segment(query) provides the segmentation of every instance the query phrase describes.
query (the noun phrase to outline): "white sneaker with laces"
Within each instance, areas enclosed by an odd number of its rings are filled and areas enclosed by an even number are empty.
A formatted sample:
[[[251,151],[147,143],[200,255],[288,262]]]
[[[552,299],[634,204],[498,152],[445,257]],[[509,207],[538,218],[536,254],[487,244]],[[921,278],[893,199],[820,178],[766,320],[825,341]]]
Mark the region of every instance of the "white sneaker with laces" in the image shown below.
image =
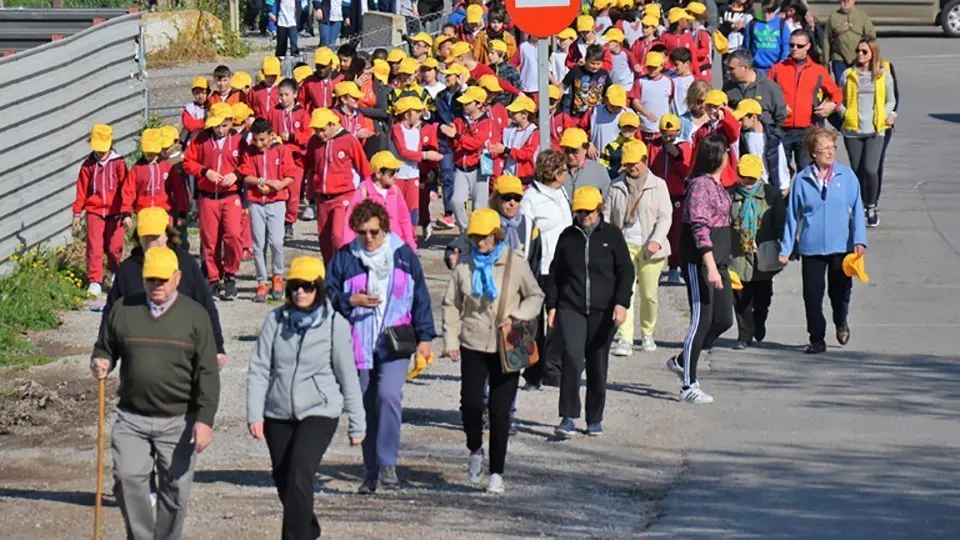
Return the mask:
[[[698,382],[695,383],[682,392],[680,398],[681,402],[692,404],[706,404],[713,403],[714,398],[700,389]]]
[[[613,344],[611,348],[611,354],[615,356],[622,357],[626,357],[631,355],[633,351],[631,344],[620,340],[616,340]]]
[[[641,350],[645,352],[653,352],[657,350],[657,346],[655,342],[651,336],[643,336],[641,344]]]
[[[484,453],[482,448],[470,454],[468,473],[468,481],[472,484],[478,484],[482,482]]]
[[[501,475],[494,473],[490,475],[486,492],[490,494],[504,494],[504,483]]]
[[[90,283],[87,290],[88,295],[94,297],[98,297],[102,295],[102,287],[100,283]]]

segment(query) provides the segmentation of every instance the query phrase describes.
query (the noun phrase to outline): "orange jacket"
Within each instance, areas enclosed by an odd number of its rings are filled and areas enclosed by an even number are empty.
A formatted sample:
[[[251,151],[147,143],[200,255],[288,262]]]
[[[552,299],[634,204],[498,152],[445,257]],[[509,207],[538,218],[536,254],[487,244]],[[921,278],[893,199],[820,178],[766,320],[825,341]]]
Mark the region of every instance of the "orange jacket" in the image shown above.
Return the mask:
[[[231,89],[225,100],[218,91],[212,91],[207,101],[206,105],[208,109],[214,104],[221,103],[226,103],[232,105],[245,101],[243,93],[237,90]]]
[[[499,36],[489,36],[490,30],[486,28],[478,32],[474,45],[474,53],[477,61],[483,64],[489,64],[489,42],[495,39],[504,41],[507,46],[507,54],[505,60],[510,61],[517,51],[517,45],[515,36],[505,31]]]
[[[810,128],[813,118],[814,101],[822,89],[824,93],[825,101],[831,101],[840,104],[843,100],[843,94],[825,67],[808,58],[804,64],[799,66],[790,58],[773,66],[768,73],[768,77],[778,84],[782,90],[785,102],[790,110],[783,127],[788,128]]]
[[[133,212],[139,213],[143,208],[160,207],[169,213],[186,214],[190,208],[190,203],[185,184],[177,168],[168,159],[157,160],[151,163],[142,158],[129,169],[127,180],[123,187],[124,205],[132,205]]]
[[[123,205],[122,188],[129,174],[123,157],[111,150],[103,160],[99,160],[91,153],[82,163],[76,184],[76,194],[72,209],[75,216],[79,216],[83,211],[96,214],[103,217],[130,213],[132,209],[129,205]]]

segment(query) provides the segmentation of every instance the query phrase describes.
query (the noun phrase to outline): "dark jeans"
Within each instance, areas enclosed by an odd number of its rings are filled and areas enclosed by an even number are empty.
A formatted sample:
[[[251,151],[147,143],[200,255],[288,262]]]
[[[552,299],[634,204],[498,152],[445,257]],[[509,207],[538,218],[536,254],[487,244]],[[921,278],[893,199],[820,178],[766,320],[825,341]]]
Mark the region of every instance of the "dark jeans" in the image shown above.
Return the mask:
[[[313,508],[314,496],[313,481],[317,468],[337,429],[338,418],[311,416],[298,421],[294,420],[286,421],[268,419],[264,420],[264,433],[271,459],[273,479],[283,506],[282,540],[314,540],[320,536],[321,529]]]
[[[483,447],[483,428],[484,390],[485,382],[489,377],[489,401],[487,406],[489,413],[490,429],[489,474],[503,474],[509,438],[510,420],[510,411],[516,397],[519,380],[519,372],[503,374],[499,353],[487,353],[461,348],[461,408],[463,428],[467,439],[467,447],[472,453]]]
[[[802,289],[809,337],[811,343],[825,343],[826,323],[822,309],[823,296],[826,288],[831,303],[835,327],[847,325],[847,320],[852,289],[852,278],[845,275],[842,269],[842,261],[846,253],[828,255],[805,255],[801,257],[802,271]]]
[[[268,17],[264,0],[247,0],[247,8],[244,22],[245,26],[251,29],[256,28],[262,33],[266,32],[268,21]],[[259,25],[257,23],[259,17]]]
[[[442,159],[440,163],[440,184],[442,188],[442,195],[445,215],[450,215],[453,211],[453,205],[452,198],[454,191],[454,176],[455,170],[453,150],[448,145],[441,143],[440,147],[442,155]]]
[[[768,173],[768,182],[779,189],[787,179],[779,179],[779,149],[781,142],[782,129],[777,126],[764,126],[764,155],[762,156],[765,167]]]
[[[298,56],[300,53],[298,45],[298,34],[297,27],[277,27],[277,41],[275,55],[281,59],[287,55],[287,43],[290,42],[291,54],[293,56]]]
[[[572,309],[562,308],[557,310],[555,338],[562,342],[562,365],[559,407],[559,416],[566,418],[575,419],[580,417],[581,407],[580,390],[582,373],[586,370],[586,381],[587,387],[585,405],[587,423],[602,422],[605,405],[609,351],[616,329],[613,320],[612,310],[585,315]]]
[[[862,199],[865,207],[875,206],[879,195],[879,170],[883,152],[884,138],[883,134],[875,134],[866,136],[844,137],[844,143],[847,150],[851,167],[855,172],[860,182]]]
[[[888,147],[894,134],[894,129],[892,128],[884,131],[884,140],[880,160],[878,173],[877,194],[877,200],[878,202],[881,195],[884,172],[884,167],[885,159]]]
[[[804,147],[805,140],[812,128],[809,127],[805,128],[784,128],[783,133],[782,142],[788,166],[793,162],[797,173],[811,162],[811,157],[806,151]]]
[[[718,338],[733,325],[733,298],[727,267],[718,268],[722,280],[723,288],[718,290],[707,282],[706,270],[697,263],[689,262],[681,267],[682,273],[687,286],[688,297],[691,313],[690,327],[683,343],[683,351],[680,359],[684,369],[683,389],[687,388],[697,381],[697,366],[702,349],[710,349]]]
[[[841,60],[831,60],[830,65],[831,72],[833,76],[836,83],[843,89],[844,86],[841,80],[843,73],[849,66],[847,63]]]
[[[759,281],[743,282],[743,289],[733,291],[735,312],[738,329],[738,341],[750,343],[758,333],[764,337],[766,333],[766,321],[768,316],[773,294],[773,279]]]

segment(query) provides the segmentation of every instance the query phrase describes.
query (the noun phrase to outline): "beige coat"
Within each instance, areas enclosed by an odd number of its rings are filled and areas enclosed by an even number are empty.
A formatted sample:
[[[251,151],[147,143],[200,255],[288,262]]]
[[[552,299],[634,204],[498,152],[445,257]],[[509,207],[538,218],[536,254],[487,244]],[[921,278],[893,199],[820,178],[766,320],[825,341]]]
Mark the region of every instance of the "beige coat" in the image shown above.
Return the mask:
[[[652,240],[657,242],[661,247],[654,258],[658,259],[668,257],[672,251],[667,236],[672,223],[673,210],[667,186],[664,180],[649,171],[642,188],[643,195],[631,221],[639,223],[646,243]],[[623,174],[611,186],[605,201],[605,217],[608,222],[622,230],[626,228],[627,214],[630,210],[628,188]]]
[[[475,266],[469,253],[463,255],[454,269],[442,302],[442,324],[446,351],[458,350],[462,347],[479,352],[494,353],[498,351],[497,336],[498,322],[496,318],[500,300],[472,296],[472,274]],[[534,320],[540,313],[544,295],[524,257],[517,251],[506,249],[494,265],[494,277],[500,294],[508,294],[504,313],[518,320]],[[507,257],[512,257],[509,283],[504,288],[503,283]]]

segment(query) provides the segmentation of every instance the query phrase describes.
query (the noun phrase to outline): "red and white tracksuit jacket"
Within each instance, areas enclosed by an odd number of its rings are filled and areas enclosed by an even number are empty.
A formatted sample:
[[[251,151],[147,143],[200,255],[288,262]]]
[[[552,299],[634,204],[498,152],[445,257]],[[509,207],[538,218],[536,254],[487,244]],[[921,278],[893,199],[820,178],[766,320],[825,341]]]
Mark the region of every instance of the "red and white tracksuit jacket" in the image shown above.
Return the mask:
[[[308,177],[308,194],[312,197],[317,194],[329,196],[346,193],[355,189],[361,181],[370,177],[371,173],[369,162],[358,139],[345,130],[341,130],[338,134],[325,143],[315,136],[310,139],[305,152],[304,168]]]
[[[262,178],[272,180],[282,180],[286,178],[296,179],[299,171],[294,162],[291,150],[287,145],[276,143],[262,152],[253,145],[248,146],[241,156],[238,172],[242,182],[245,177]],[[279,191],[271,189],[269,193],[263,193],[257,185],[245,184],[246,200],[252,204],[267,204],[282,201],[286,201],[289,197],[289,189],[285,188]]]
[[[172,215],[183,215],[190,211],[190,202],[184,181],[177,168],[169,160],[159,159],[149,162],[142,158],[129,169],[127,180],[123,187],[123,197],[126,205],[132,204],[133,212],[138,213],[145,208],[160,207]]]
[[[719,123],[708,122],[702,125],[692,136],[693,155],[696,155],[697,144],[712,133],[719,133],[725,136],[728,142],[728,163],[721,175],[721,182],[723,186],[728,188],[737,183],[739,178],[737,170],[739,149],[740,122],[733,115],[733,111],[727,107],[724,107],[724,117]]]
[[[454,149],[454,166],[463,170],[471,170],[479,166],[481,153],[490,145],[496,144],[501,141],[501,130],[497,127],[496,122],[485,113],[475,121],[462,117],[454,119],[454,125],[459,136],[452,141]]]
[[[181,115],[181,124],[188,133],[193,133],[204,129],[207,112],[206,108],[197,104],[193,101],[185,105]]]
[[[539,133],[537,127],[534,123],[530,123],[526,129],[520,130],[516,125],[511,125],[504,130],[503,137],[503,143],[506,147],[503,155],[504,165],[503,174],[510,174],[529,181],[534,175],[535,161],[539,153]]]
[[[228,135],[219,139],[215,138],[211,130],[205,130],[195,138],[187,148],[184,154],[183,168],[186,173],[196,177],[198,191],[204,194],[218,196],[239,193],[239,181],[230,186],[226,187],[215,184],[205,177],[207,170],[213,170],[223,175],[235,172],[239,164],[240,156],[246,146],[243,134],[231,131]]]
[[[303,154],[307,144],[313,135],[314,130],[310,126],[310,116],[305,109],[298,104],[291,110],[285,110],[279,104],[271,109],[267,118],[270,122],[273,130],[278,136],[285,132],[290,134],[290,140],[282,144],[289,150],[294,161],[295,166],[302,170],[303,166]]]
[[[270,110],[276,106],[279,102],[279,88],[276,86],[269,86],[264,82],[260,82],[249,91],[247,98],[247,103],[253,111],[255,117],[262,118],[268,118]]]
[[[318,75],[314,74],[304,80],[300,86],[298,100],[307,111],[309,113],[318,108],[332,108],[334,102],[333,87],[343,79],[343,75],[337,75],[331,78],[321,79]]]
[[[122,189],[126,183],[128,175],[128,171],[123,157],[111,149],[103,160],[99,160],[91,153],[82,163],[76,183],[76,194],[72,209],[74,216],[78,217],[85,211],[89,214],[104,217],[130,213],[133,209],[129,204],[125,205],[122,194]]]

